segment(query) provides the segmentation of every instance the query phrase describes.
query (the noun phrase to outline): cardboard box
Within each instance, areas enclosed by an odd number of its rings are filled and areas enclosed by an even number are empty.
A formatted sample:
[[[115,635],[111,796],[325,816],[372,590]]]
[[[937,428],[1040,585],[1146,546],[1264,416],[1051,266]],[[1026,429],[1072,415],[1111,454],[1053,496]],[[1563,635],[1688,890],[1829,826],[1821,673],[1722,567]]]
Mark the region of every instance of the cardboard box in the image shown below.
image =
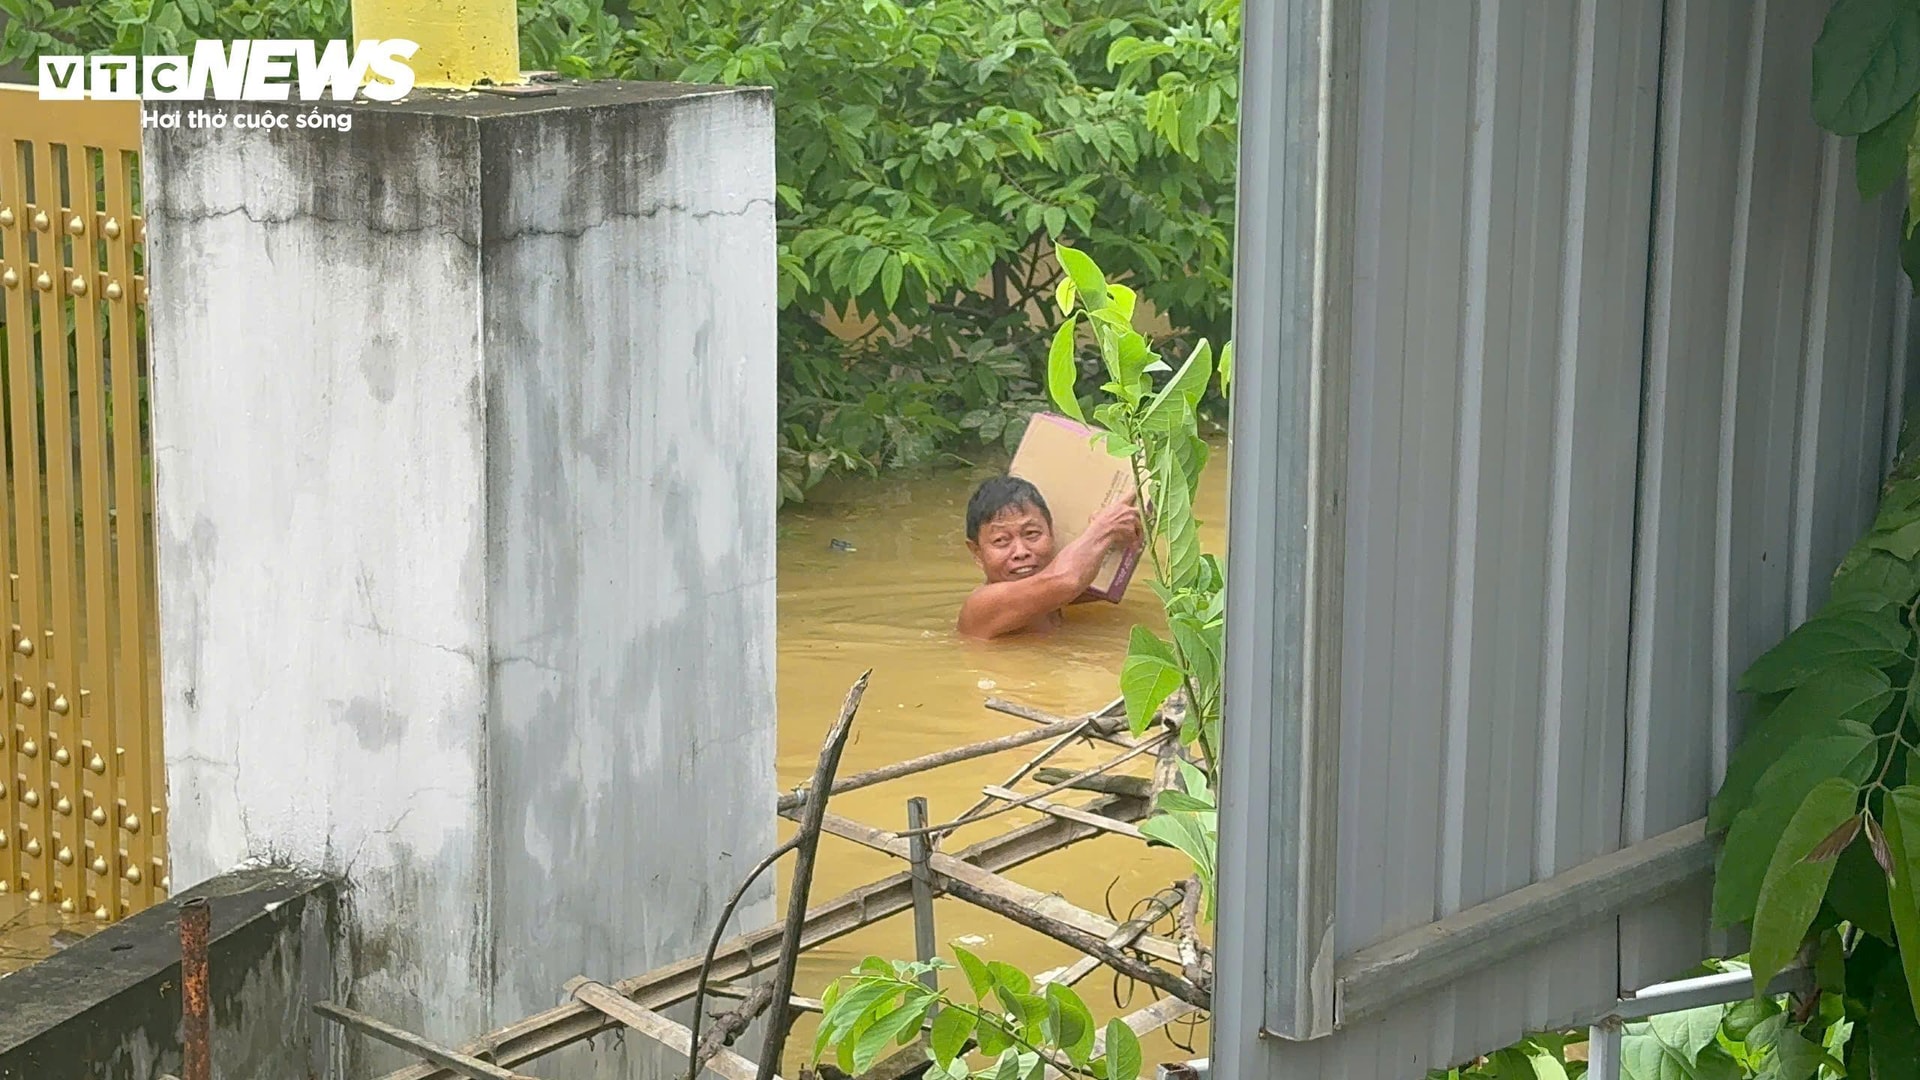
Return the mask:
[[[1081,535],[1096,512],[1137,487],[1130,460],[1111,455],[1093,429],[1063,416],[1039,412],[1032,417],[1008,471],[1034,484],[1045,500],[1053,520],[1057,551]],[[1087,594],[1112,603],[1120,603],[1140,556],[1142,544],[1137,543],[1125,551],[1109,552]]]

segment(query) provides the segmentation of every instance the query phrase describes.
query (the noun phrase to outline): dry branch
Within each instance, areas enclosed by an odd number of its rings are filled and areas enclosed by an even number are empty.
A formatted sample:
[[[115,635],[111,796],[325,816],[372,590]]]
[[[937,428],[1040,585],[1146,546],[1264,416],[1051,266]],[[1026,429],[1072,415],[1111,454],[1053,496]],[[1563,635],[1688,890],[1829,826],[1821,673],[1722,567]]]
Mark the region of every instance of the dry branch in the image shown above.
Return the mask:
[[[638,1004],[609,987],[584,977],[577,977],[565,985],[568,995],[583,1005],[677,1052],[690,1052],[693,1042],[692,1034],[687,1028]],[[756,1066],[732,1051],[721,1049],[706,1066],[724,1080],[755,1080]]]
[[[756,1080],[773,1080],[791,1022],[789,1000],[802,946],[801,940],[816,854],[834,778],[856,713],[872,672],[862,674],[849,691],[837,721],[827,737],[808,790],[824,794],[808,800],[799,833],[802,838],[797,850],[779,962],[773,981],[768,1032],[763,1047]]]
[[[1120,929],[1120,923],[1072,904],[1060,895],[1045,893],[951,856],[935,853],[928,860],[937,882],[951,894],[960,897],[953,885],[963,882],[978,891],[992,892],[1035,914],[1097,938],[1109,937]],[[822,827],[828,833],[905,860],[911,857],[908,842],[898,834],[877,829],[828,813]],[[1170,963],[1179,963],[1178,945],[1165,938],[1143,937],[1136,947],[1147,954]]]
[[[599,1012],[579,1002],[570,1002],[505,1025],[462,1044],[460,1051],[469,1055],[487,1054],[503,1065],[517,1065],[590,1038],[618,1025]],[[802,946],[812,949],[860,928],[911,908],[910,874],[903,871],[824,902],[808,912]],[[988,871],[1004,871],[1102,833],[1083,825],[1050,818],[978,842],[948,857]],[[621,981],[613,988],[647,1009],[664,1009],[695,996],[705,957],[694,955]],[[712,969],[714,978],[737,979],[766,968],[775,960],[771,946],[784,935],[784,924],[757,929],[722,942]],[[1121,820],[1138,820],[1147,810],[1138,797],[1116,796],[1097,800],[1083,809]],[[458,1080],[456,1071],[430,1065],[413,1065],[385,1074],[380,1080]],[[936,876],[936,892],[944,892],[944,882]]]
[[[1042,783],[1067,787],[1073,789],[1149,800],[1154,793],[1152,781],[1140,777],[1100,775],[1078,778],[1069,770],[1057,768],[1044,768],[1035,772],[1034,779]]]
[[[1199,1008],[1210,1008],[1210,995],[1182,977],[1135,959],[1108,945],[1100,938],[1061,921],[1038,913],[998,892],[987,890],[956,879],[948,883],[949,892],[955,897],[1001,915],[1099,959],[1118,972],[1157,988]]]
[[[1062,806],[1043,799],[1036,798],[1027,801],[1026,805],[1031,809],[1067,820],[1076,821],[1107,831],[1144,841],[1146,837],[1133,825],[1101,818],[1072,807]],[[1012,802],[1023,798],[1019,793],[1000,786],[989,786],[982,790],[991,798]]]
[[[1134,744],[1126,751],[1107,761],[1071,776],[1067,780],[1031,794],[1023,796],[980,813],[962,816],[942,824],[903,832],[901,836],[946,834],[968,825],[1026,806],[1046,797],[1071,788],[1073,784],[1107,772],[1139,755],[1154,749],[1158,741],[1169,737],[1166,732]]]
[[[699,1070],[721,1049],[730,1046],[772,1002],[773,989],[769,983],[756,988],[738,1007],[717,1016],[713,1027],[700,1041],[699,1047],[693,1057],[694,1066],[689,1075],[697,1078]]]
[[[994,754],[1060,736],[1072,739],[1088,722],[1073,720],[1057,720],[1043,727],[930,754],[866,771],[833,782],[828,790],[830,796],[948,765]],[[783,815],[804,805],[813,787],[811,783],[792,792],[781,795],[775,805]]]
[[[1197,927],[1198,914],[1203,897],[1202,889],[1198,877],[1190,877],[1183,886],[1183,899],[1175,914],[1176,938],[1180,951],[1183,974],[1193,984],[1210,992],[1212,985],[1211,958],[1208,950],[1200,943]]]

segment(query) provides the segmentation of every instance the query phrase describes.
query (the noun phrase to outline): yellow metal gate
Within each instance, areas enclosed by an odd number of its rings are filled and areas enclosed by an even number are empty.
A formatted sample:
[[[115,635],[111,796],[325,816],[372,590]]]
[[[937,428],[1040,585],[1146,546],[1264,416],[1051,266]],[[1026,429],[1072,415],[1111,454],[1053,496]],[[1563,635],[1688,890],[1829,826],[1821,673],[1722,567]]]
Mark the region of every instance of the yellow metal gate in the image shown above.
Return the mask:
[[[0,740],[0,890],[106,921],[140,910],[165,895],[164,782],[160,745],[146,404],[143,227],[138,207],[140,119],[137,102],[42,101],[30,88],[0,86],[0,375],[8,497],[0,514],[0,552],[8,571],[0,626],[7,626],[5,723]]]

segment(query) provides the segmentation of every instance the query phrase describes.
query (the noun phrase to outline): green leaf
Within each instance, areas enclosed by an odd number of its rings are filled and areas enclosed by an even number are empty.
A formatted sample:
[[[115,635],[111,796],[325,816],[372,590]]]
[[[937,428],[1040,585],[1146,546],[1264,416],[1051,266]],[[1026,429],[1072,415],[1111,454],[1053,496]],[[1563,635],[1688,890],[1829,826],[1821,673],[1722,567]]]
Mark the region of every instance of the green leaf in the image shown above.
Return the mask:
[[[1021,995],[1028,995],[1031,991],[1031,981],[1025,973],[1009,964],[999,961],[990,961],[987,966],[995,987],[1008,990]]]
[[[1886,121],[1920,90],[1920,7],[1907,0],[1838,0],[1828,11],[1821,34],[1813,45],[1812,94],[1814,119],[1823,127],[1839,135],[1859,135]]]
[[[1058,237],[1064,229],[1066,222],[1066,213],[1064,209],[1056,206],[1046,208],[1043,214],[1043,221],[1049,237]]]
[[[1786,1028],[1774,1046],[1774,1056],[1767,1073],[1768,1080],[1809,1080],[1827,1057],[1822,1047],[1806,1039],[1796,1028]]]
[[[1828,886],[1826,901],[1836,915],[1862,931],[1885,940],[1893,940],[1894,930],[1889,902],[1888,880],[1874,857],[1870,843],[1852,843],[1841,853]]]
[[[1858,784],[1844,777],[1832,777],[1816,784],[1792,816],[1767,867],[1754,918],[1750,964],[1758,995],[1791,960],[1818,910],[1834,867],[1835,859],[1809,860],[1808,855],[1857,811]]]
[[[1849,662],[1871,667],[1884,667],[1901,659],[1913,636],[1890,608],[1872,614],[1853,611],[1810,618],[1757,660],[1745,672],[1738,687],[1743,691],[1767,693],[1789,691],[1822,670]]]
[[[990,1056],[995,1056],[1003,1053],[1013,1045],[1013,1041],[999,1023],[984,1019],[977,1026],[975,1036],[980,1053]]]
[[[1176,374],[1158,394],[1141,418],[1141,430],[1170,432],[1191,426],[1192,410],[1203,394],[1212,374],[1212,351],[1210,343],[1202,339]]]
[[[1233,343],[1228,341],[1222,348],[1218,366],[1221,395],[1226,396],[1230,393],[1230,388],[1233,366]]]
[[[1872,1074],[1876,1077],[1911,1077],[1916,1063],[1920,1061],[1920,1022],[1916,1021],[1915,1008],[1908,991],[1906,978],[1896,966],[1887,966],[1876,981],[1865,1028],[1871,1031]]]
[[[1888,552],[1861,545],[1848,555],[1837,570],[1830,593],[1830,605],[1866,600],[1882,602],[1884,606],[1904,605],[1920,594],[1920,564],[1901,559]],[[1907,267],[1907,248],[1920,252],[1920,244],[1910,240],[1903,244],[1903,268]]]
[[[1885,672],[1852,662],[1818,671],[1791,692],[1756,728],[1741,739],[1729,760],[1726,775],[1709,808],[1708,827],[1714,831],[1724,830],[1747,804],[1757,782],[1794,744],[1811,735],[1841,732],[1844,720],[1866,725],[1892,701],[1894,693]]]
[[[1051,1019],[1054,1025],[1053,1042],[1077,1062],[1084,1061],[1084,1054],[1090,1050],[1095,1033],[1095,1023],[1088,1008],[1071,989],[1058,983],[1050,983],[1045,989],[1045,996],[1054,1009]]]
[[[933,1022],[929,1043],[934,1060],[943,1066],[950,1062],[958,1055],[973,1031],[976,1022],[975,1015],[963,1008],[950,1006],[942,1009]]]
[[[958,961],[967,978],[976,999],[984,1003],[993,986],[993,979],[986,964],[969,951],[954,945],[953,950]]]
[[[1544,1049],[1537,1046],[1528,1045],[1521,1048],[1531,1068],[1532,1076],[1540,1080],[1568,1080],[1568,1075],[1562,1062]]]
[[[855,296],[863,294],[871,287],[882,266],[888,261],[889,253],[887,249],[879,247],[870,247],[861,255],[855,267],[848,292]]]
[[[864,1074],[895,1039],[918,1027],[926,1011],[924,1003],[918,1007],[910,1005],[900,1007],[880,1017],[859,1037],[853,1055],[854,1075]]]
[[[1920,551],[1920,517],[1890,531],[1878,532],[1869,537],[1867,542],[1870,547],[1887,552],[1903,560],[1912,560]]]
[[[1106,1027],[1105,1054],[1108,1080],[1138,1080],[1142,1063],[1142,1051],[1135,1033],[1116,1017]]]
[[[1724,1006],[1710,1006],[1655,1016],[1649,1020],[1653,1032],[1665,1045],[1679,1052],[1688,1066],[1694,1066],[1702,1050],[1714,1044],[1726,1009]]]
[[[884,301],[890,311],[897,302],[903,274],[903,264],[898,257],[889,257],[881,267],[880,276]]]
[[[1078,421],[1086,422],[1074,391],[1078,373],[1073,354],[1074,339],[1077,328],[1077,316],[1069,315],[1055,334],[1049,351],[1048,370],[1048,389],[1055,406],[1064,414]]]
[[[1063,245],[1056,245],[1056,257],[1072,281],[1076,291],[1089,310],[1099,310],[1105,307],[1108,299],[1105,279],[1099,268],[1090,257],[1076,249]]]
[[[1157,711],[1182,683],[1182,672],[1170,648],[1144,626],[1136,624],[1132,628],[1127,657],[1122,666],[1120,682],[1130,729],[1136,737],[1143,733]]]
[[[1887,794],[1884,804],[1884,831],[1894,869],[1888,887],[1888,900],[1898,945],[1900,964],[1911,1000],[1920,1002],[1920,886],[1916,886],[1915,875],[1920,869],[1920,787],[1904,785]]]

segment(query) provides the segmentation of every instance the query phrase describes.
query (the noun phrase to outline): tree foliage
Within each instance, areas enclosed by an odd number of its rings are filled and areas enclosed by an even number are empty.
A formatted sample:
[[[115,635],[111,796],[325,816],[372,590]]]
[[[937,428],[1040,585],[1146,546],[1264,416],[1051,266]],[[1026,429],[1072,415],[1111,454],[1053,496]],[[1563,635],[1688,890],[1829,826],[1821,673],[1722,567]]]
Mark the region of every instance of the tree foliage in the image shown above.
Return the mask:
[[[1065,238],[1104,263],[1138,268],[1142,301],[1169,319],[1176,336],[1224,336],[1230,302],[1240,25],[1238,0],[701,0],[639,5],[616,0],[522,0],[520,15],[523,66],[575,76],[766,86],[774,92],[779,233],[781,498],[794,501],[827,473],[918,464],[987,446],[1014,447],[1030,414],[1045,405],[1044,362],[1057,317],[1046,302],[1058,273],[1046,252]],[[62,51],[174,53],[198,38],[328,38],[348,35],[347,0],[113,0],[56,9],[49,0],[0,0],[10,17],[0,61]]]

